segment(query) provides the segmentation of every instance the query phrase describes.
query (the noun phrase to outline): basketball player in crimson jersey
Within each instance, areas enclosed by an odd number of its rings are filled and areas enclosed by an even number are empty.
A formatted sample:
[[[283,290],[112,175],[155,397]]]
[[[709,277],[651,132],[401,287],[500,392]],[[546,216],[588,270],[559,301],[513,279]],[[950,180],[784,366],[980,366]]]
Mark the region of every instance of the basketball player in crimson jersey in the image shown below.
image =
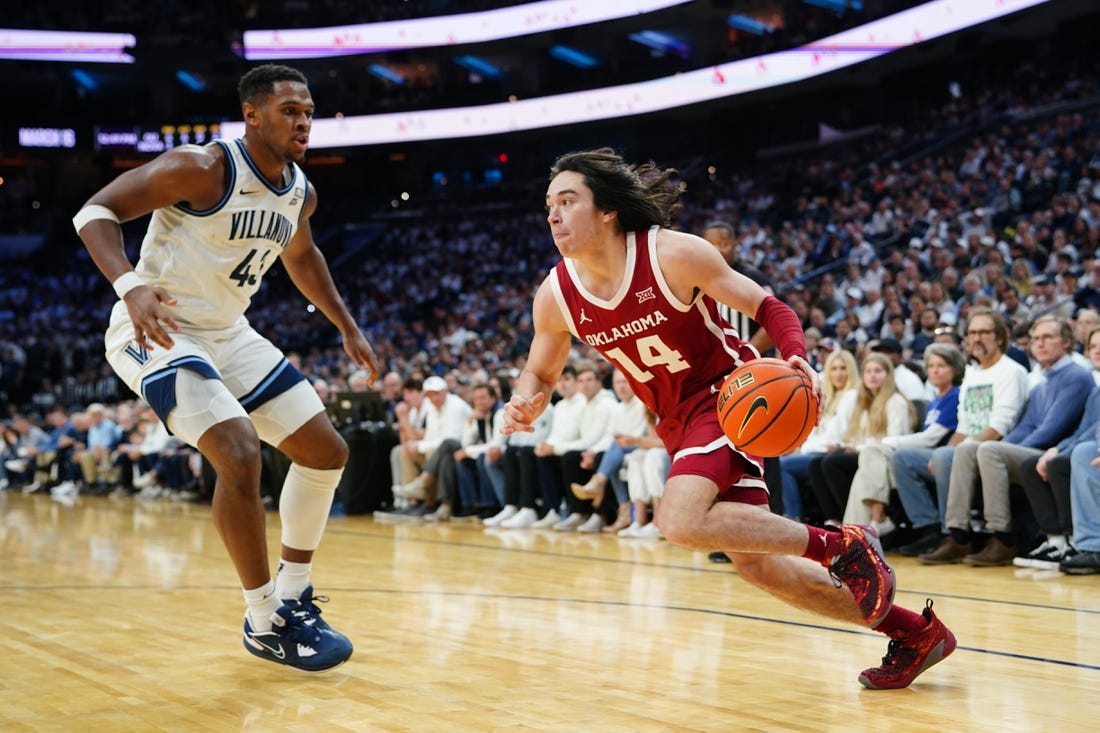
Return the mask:
[[[113,284],[118,297],[105,338],[107,360],[124,381],[146,400],[173,433],[200,450],[218,472],[211,512],[242,584],[246,603],[243,643],[248,652],[265,659],[312,672],[336,667],[352,655],[352,643],[320,618],[310,578],[312,556],[320,541],[349,450],[331,424],[314,389],[276,347],[250,327],[244,313],[266,272],[279,257],[294,284],[340,331],[346,352],[358,367],[377,374],[379,361],[335,288],[323,256],[313,241],[308,220],[316,208],[317,194],[299,166],[308,148],[314,105],[304,74],[290,67],[266,63],[241,77],[239,91],[246,129],[243,139],[177,147],[122,175],[97,192],[74,218],[74,225],[99,269]],[[272,581],[266,543],[265,512],[260,495],[260,440],[279,448],[293,460],[280,496],[282,547],[277,577]],[[136,268],[126,258],[120,224],[153,212]]]
[[[894,577],[872,528],[855,525],[823,529],[798,523],[769,512],[759,458],[740,452],[723,434],[716,416],[717,389],[734,367],[756,356],[754,349],[726,332],[718,311],[718,302],[754,316],[787,360],[806,374],[820,394],[820,379],[806,361],[801,325],[792,311],[749,279],[731,269],[712,246],[697,236],[666,229],[681,193],[671,170],[661,170],[651,163],[631,167],[610,148],[564,155],[555,162],[546,196],[547,213],[553,239],[563,257],[540,286],[532,306],[535,334],[525,368],[505,409],[505,433],[527,430],[548,403],[550,392],[567,359],[574,336],[596,348],[626,374],[636,394],[658,417],[657,429],[673,459],[657,522],[668,540],[692,550],[727,552],[742,578],[794,606],[834,619],[869,626],[892,637],[883,665],[865,670],[858,679],[869,689],[904,687],[955,649],[955,639],[932,612],[930,601],[921,614],[893,605]]]

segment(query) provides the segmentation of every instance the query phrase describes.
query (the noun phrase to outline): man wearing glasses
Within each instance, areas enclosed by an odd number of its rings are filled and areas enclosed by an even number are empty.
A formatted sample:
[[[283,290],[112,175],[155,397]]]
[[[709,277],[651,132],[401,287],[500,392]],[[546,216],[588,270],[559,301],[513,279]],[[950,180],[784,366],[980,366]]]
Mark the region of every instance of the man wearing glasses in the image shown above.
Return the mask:
[[[902,448],[896,451],[891,462],[901,502],[914,527],[915,540],[899,549],[904,555],[919,556],[922,562],[934,564],[957,562],[971,552],[969,542],[958,543],[950,536],[944,536],[948,526],[945,520],[954,461],[960,452],[972,458],[978,445],[986,441],[998,441],[1014,427],[1027,399],[1027,372],[1021,365],[1006,355],[1010,332],[1003,318],[992,308],[980,307],[972,310],[966,331],[966,351],[977,364],[969,366],[960,388],[957,429],[946,445],[936,448]],[[935,496],[928,490],[935,485]]]
[[[1031,391],[1022,418],[1002,440],[959,445],[952,463],[945,524],[951,534],[931,556],[920,556],[925,563],[965,562],[975,566],[998,566],[1011,564],[1016,554],[1009,495],[1010,483],[1022,483],[1021,462],[1030,457],[1035,457],[1073,432],[1083,413],[1085,398],[1094,386],[1090,372],[1073,361],[1069,355],[1073,342],[1072,330],[1064,320],[1054,315],[1044,315],[1036,319],[1030,331],[1032,352],[1041,369],[1041,380]],[[970,510],[979,479],[983,500],[983,512],[987,528],[994,533],[979,553],[970,553]],[[968,332],[969,338],[989,338],[981,333],[972,320]]]

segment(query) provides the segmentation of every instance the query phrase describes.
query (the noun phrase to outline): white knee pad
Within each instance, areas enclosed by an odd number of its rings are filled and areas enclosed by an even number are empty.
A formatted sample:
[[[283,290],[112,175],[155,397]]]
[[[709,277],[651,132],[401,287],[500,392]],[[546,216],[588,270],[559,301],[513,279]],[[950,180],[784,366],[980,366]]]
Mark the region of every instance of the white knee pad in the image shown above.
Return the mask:
[[[179,369],[175,377],[176,383],[176,405],[169,415],[167,421],[167,427],[184,442],[196,447],[199,440],[206,431],[217,424],[233,418],[248,418],[244,409],[220,380],[207,378],[187,369]]]
[[[320,543],[336,490],[344,469],[313,469],[292,463],[280,495],[279,510],[282,526],[282,544],[287,547],[305,551],[314,551]]]

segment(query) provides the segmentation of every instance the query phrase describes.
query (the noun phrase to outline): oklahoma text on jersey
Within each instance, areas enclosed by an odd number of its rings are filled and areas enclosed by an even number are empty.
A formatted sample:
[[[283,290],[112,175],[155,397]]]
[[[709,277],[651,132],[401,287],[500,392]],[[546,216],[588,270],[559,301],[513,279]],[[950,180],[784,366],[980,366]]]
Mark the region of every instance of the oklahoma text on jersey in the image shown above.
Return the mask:
[[[658,310],[646,316],[612,328],[610,331],[602,331],[584,336],[585,342],[595,347],[612,343],[614,341],[630,336],[640,335],[648,330],[655,328],[660,324],[670,320],[662,311]]]

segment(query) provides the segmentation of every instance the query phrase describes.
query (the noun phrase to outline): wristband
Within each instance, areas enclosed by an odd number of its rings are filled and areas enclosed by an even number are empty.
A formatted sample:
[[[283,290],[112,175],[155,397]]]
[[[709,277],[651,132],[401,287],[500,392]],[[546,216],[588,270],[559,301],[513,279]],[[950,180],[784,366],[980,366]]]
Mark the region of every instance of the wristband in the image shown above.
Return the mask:
[[[73,217],[73,224],[75,229],[78,234],[90,221],[98,219],[103,219],[112,221],[118,224],[119,220],[113,211],[104,206],[96,204],[92,204],[84,207]]]
[[[776,348],[784,360],[789,360],[792,356],[807,357],[802,326],[797,316],[792,309],[770,294],[762,302],[754,319],[762,326],[766,334],[770,337]]]
[[[117,295],[120,300],[124,298],[127,293],[136,288],[146,284],[135,271],[131,270],[118,277],[112,284]]]

